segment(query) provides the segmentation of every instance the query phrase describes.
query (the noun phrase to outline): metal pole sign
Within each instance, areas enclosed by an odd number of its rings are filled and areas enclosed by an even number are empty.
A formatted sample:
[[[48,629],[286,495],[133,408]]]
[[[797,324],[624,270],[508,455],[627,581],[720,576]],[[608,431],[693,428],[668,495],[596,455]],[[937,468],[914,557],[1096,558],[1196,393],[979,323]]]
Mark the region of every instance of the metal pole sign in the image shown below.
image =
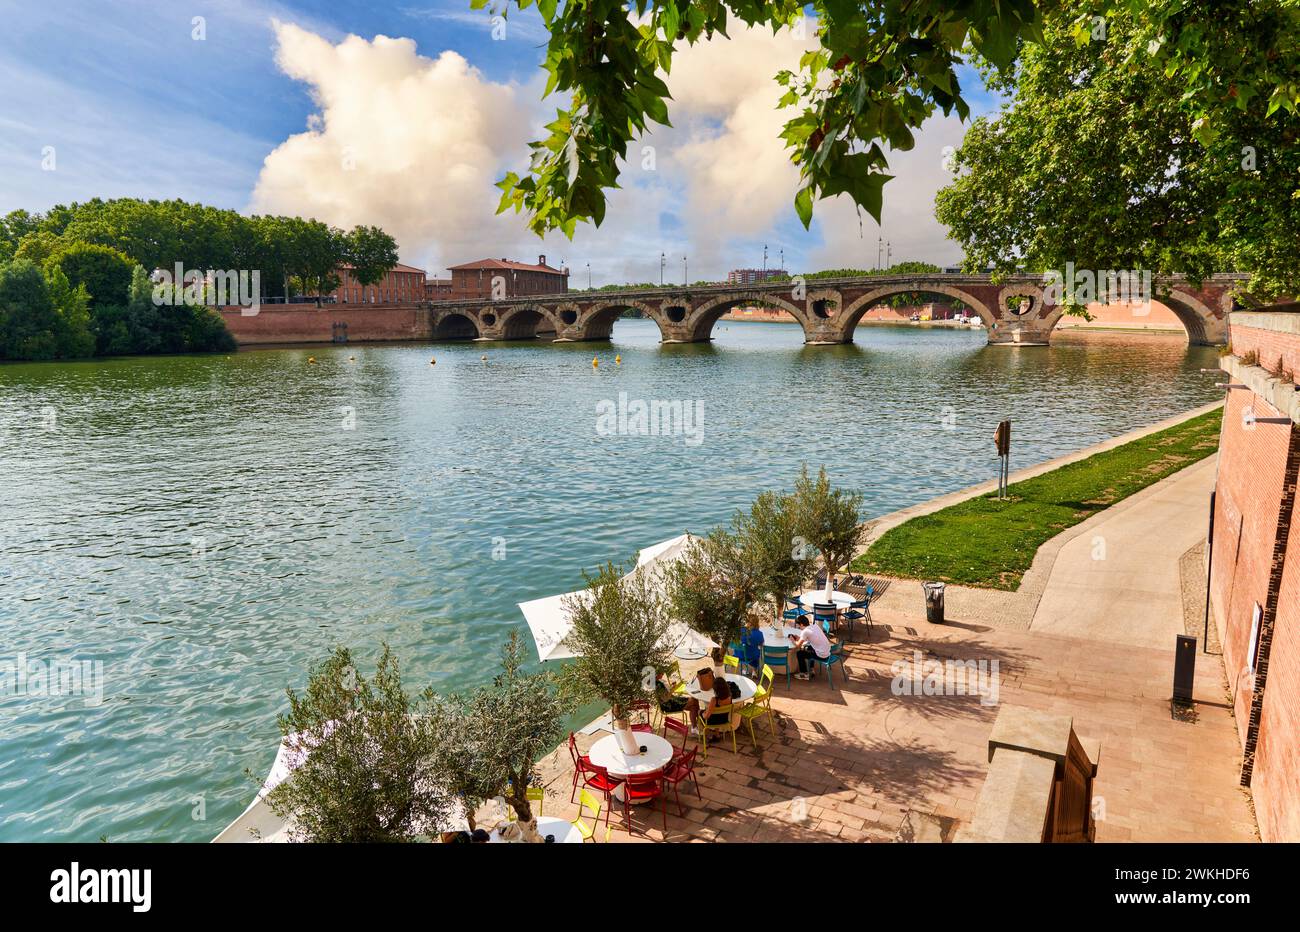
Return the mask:
[[[1001,500],[1008,497],[1009,471],[1009,461],[1011,442],[1011,420],[1004,420],[999,423],[995,433],[995,444],[999,458],[999,469],[997,497]]]

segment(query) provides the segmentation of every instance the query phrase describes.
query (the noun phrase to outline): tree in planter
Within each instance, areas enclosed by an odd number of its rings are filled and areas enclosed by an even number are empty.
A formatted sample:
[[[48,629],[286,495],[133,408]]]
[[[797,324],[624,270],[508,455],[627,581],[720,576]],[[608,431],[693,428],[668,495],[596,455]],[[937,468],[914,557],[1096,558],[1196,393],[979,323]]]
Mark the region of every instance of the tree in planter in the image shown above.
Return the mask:
[[[668,570],[668,599],[671,616],[724,645],[737,641],[746,618],[755,602],[771,603],[779,617],[783,596],[805,578],[810,569],[811,557],[796,541],[797,516],[792,497],[769,491],[759,494],[747,512],[737,511],[729,528],[715,528]]]
[[[292,820],[294,840],[318,842],[410,841],[445,824],[452,811],[452,799],[436,778],[433,762],[439,739],[427,712],[434,697],[427,689],[414,703],[404,692],[397,663],[385,643],[373,680],[368,680],[356,671],[350,651],[340,646],[312,672],[303,694],[287,689],[290,711],[279,717],[279,726],[293,749],[303,755],[288,777],[265,797],[274,813]]]
[[[816,479],[810,478],[806,464],[795,484],[792,506],[794,510],[797,542],[820,553],[822,564],[826,572],[828,588],[832,577],[839,567],[847,565],[865,536],[866,531],[861,522],[862,494],[831,487],[823,466]]]
[[[578,656],[564,669],[560,679],[566,695],[579,702],[601,700],[609,705],[615,722],[625,721],[633,703],[654,696],[654,674],[668,667],[671,649],[665,636],[670,623],[663,599],[658,590],[658,577],[646,571],[623,576],[622,569],[609,563],[594,576],[588,576],[586,594],[567,597],[563,604],[571,619],[571,629],[565,640]]]
[[[491,684],[466,695],[455,694],[435,700],[431,716],[438,741],[433,760],[441,784],[462,801],[472,830],[475,812],[485,801],[502,796],[524,823],[534,818],[527,795],[528,786],[538,783],[534,762],[555,748],[564,737],[564,719],[574,708],[559,692],[551,672],[523,673],[524,651],[517,632],[512,632],[502,651],[502,669]]]

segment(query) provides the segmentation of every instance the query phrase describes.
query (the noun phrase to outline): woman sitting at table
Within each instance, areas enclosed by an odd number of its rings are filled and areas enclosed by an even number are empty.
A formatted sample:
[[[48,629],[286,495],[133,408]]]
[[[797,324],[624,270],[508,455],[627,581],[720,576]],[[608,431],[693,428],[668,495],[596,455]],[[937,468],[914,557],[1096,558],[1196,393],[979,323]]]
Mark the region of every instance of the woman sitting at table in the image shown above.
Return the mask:
[[[762,620],[757,616],[749,616],[740,638],[740,654],[738,660],[755,675],[761,674],[763,651],[765,639],[760,629]]]
[[[730,683],[724,677],[715,677],[713,688],[713,694],[702,714],[703,720],[702,728],[707,728],[711,726],[726,726],[733,717],[739,717],[739,712],[732,708],[733,700]],[[725,708],[723,712],[717,712],[718,708]]]
[[[676,695],[673,691],[673,686],[666,673],[660,673],[656,680],[655,690],[657,703],[664,714],[678,714],[684,711],[688,713],[691,729],[693,733],[698,726],[700,711],[700,704],[695,698],[685,695]]]

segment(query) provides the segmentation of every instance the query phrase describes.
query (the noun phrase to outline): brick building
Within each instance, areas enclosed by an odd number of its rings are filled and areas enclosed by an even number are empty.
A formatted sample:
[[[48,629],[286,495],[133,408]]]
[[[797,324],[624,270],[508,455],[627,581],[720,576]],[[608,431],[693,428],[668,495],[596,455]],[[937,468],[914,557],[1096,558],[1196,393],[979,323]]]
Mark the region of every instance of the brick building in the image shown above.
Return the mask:
[[[383,279],[373,285],[363,285],[354,277],[352,265],[343,265],[337,270],[341,283],[331,296],[337,304],[384,304],[413,305],[425,300],[426,290],[426,278],[424,270],[405,265],[399,263],[387,272]]]
[[[1266,841],[1300,841],[1300,510],[1295,507],[1297,475],[1300,470],[1300,398],[1293,381],[1300,364],[1300,304],[1270,310],[1233,313],[1230,318],[1231,353],[1220,362],[1234,388],[1228,390],[1220,448],[1215,500],[1211,585],[1212,604],[1244,757],[1242,783],[1251,787],[1262,838]]]
[[[727,284],[752,284],[776,278],[788,278],[788,272],[784,269],[736,269],[729,272],[727,278]]]
[[[451,277],[449,289],[439,289],[439,297],[456,300],[518,297],[517,296],[562,294],[568,291],[568,269],[557,269],[547,264],[545,255],[540,255],[536,264],[528,264],[506,259],[484,259],[450,267]],[[498,289],[494,296],[494,282]]]

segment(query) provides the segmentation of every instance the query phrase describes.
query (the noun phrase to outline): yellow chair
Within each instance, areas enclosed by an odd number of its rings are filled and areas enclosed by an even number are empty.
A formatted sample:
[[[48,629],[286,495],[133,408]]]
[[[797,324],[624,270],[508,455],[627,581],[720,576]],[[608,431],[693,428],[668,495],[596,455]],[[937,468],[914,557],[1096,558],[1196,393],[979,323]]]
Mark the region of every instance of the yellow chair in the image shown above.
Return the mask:
[[[602,807],[601,803],[587,790],[583,788],[579,795],[579,808],[577,817],[571,823],[579,832],[584,842],[593,839]],[[583,819],[583,815],[589,815],[591,822],[589,826]],[[609,841],[610,829],[607,824],[606,841]]]
[[[737,753],[735,734],[740,722],[740,715],[733,712],[733,705],[729,703],[722,706],[715,706],[713,712],[710,717],[727,714],[727,720],[725,724],[718,724],[710,725],[702,718],[699,725],[700,730],[699,739],[702,757],[707,757],[708,749],[708,731],[721,731],[730,733],[733,747],[733,753]]]
[[[539,817],[543,815],[545,795],[545,787],[538,786],[526,788],[526,798],[531,802],[536,802],[537,804],[534,810],[534,816]],[[513,807],[507,805],[507,815],[509,821],[517,821],[517,815]]]
[[[667,670],[668,681],[672,686],[672,695],[686,695],[688,691],[687,683],[682,674],[679,661],[674,660]]]
[[[752,700],[739,710],[741,717],[749,729],[752,744],[757,747],[756,738],[752,724],[753,720],[766,715],[769,719],[769,729],[773,737],[775,737],[774,713],[770,705],[774,680],[774,672],[771,667],[765,664],[760,679],[760,683]]]
[[[739,658],[731,654],[727,654],[724,658],[724,669],[736,672],[739,670]]]

